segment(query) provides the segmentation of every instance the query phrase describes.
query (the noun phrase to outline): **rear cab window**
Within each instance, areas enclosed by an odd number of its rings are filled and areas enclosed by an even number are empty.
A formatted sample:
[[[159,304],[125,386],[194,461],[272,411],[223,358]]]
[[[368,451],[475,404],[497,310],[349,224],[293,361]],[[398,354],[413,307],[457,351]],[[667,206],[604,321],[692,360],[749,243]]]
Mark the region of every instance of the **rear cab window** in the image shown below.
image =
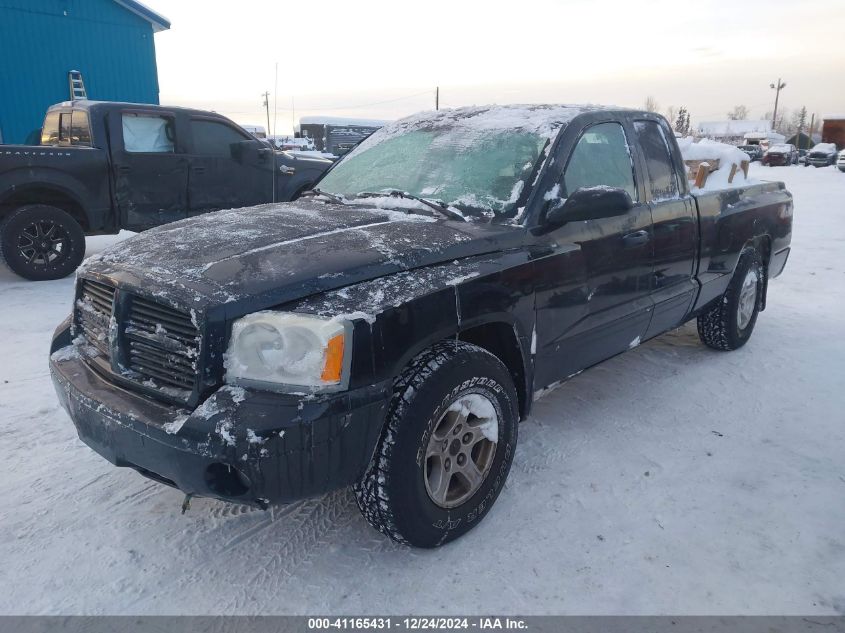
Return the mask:
[[[123,112],[122,117],[122,127],[124,147],[126,152],[135,153],[175,153],[176,138],[175,131],[175,121],[171,116],[154,114]]]
[[[656,121],[634,121],[634,129],[645,159],[646,167],[649,177],[649,186],[652,199],[658,201],[679,198],[680,190],[676,170],[671,157],[669,144],[663,129]]]
[[[41,145],[76,146],[90,147],[92,143],[92,138],[88,113],[83,110],[74,109],[65,111],[50,111],[45,117],[40,140]]]

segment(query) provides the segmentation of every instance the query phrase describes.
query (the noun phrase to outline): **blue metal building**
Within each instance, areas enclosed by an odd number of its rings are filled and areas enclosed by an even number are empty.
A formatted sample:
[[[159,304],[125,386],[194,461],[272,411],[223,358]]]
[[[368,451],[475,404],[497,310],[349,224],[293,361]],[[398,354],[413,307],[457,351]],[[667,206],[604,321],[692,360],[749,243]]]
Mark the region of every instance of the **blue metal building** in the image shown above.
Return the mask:
[[[153,33],[170,28],[166,19],[135,0],[0,0],[0,143],[31,142],[41,125],[46,108],[52,104],[70,99],[69,71],[81,71],[88,99],[158,104],[159,94]]]

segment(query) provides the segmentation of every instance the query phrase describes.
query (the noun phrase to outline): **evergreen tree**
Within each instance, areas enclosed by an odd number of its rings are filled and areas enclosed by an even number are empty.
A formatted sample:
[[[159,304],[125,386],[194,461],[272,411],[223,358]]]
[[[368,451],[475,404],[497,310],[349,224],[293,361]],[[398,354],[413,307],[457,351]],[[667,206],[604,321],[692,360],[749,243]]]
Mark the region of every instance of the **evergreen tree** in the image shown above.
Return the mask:
[[[689,113],[685,107],[681,106],[678,111],[678,114],[674,124],[675,132],[685,136],[690,134],[690,117]]]

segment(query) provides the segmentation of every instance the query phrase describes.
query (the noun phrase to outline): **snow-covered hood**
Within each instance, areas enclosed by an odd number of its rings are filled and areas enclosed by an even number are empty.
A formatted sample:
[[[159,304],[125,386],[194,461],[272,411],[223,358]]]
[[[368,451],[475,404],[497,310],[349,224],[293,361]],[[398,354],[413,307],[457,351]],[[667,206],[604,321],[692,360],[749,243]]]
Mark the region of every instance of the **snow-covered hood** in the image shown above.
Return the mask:
[[[382,209],[327,204],[320,201],[296,201],[211,213],[152,229],[120,243],[86,261],[78,275],[106,277],[119,286],[166,299],[189,308],[201,310],[225,304],[230,315],[278,305],[324,291],[402,271],[496,251],[518,243],[522,234],[521,227],[441,220]]]

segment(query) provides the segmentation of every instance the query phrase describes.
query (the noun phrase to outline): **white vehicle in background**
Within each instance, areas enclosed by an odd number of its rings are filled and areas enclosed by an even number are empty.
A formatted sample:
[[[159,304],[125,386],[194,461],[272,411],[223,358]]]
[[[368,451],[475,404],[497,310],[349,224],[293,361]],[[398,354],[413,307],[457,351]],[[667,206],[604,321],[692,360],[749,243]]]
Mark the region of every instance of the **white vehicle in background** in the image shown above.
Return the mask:
[[[842,172],[845,172],[845,150],[844,150],[840,152],[839,151],[837,165],[838,169]]]
[[[267,134],[266,130],[264,126],[256,125],[241,125],[241,127],[252,135],[256,138],[261,139],[267,139]]]

